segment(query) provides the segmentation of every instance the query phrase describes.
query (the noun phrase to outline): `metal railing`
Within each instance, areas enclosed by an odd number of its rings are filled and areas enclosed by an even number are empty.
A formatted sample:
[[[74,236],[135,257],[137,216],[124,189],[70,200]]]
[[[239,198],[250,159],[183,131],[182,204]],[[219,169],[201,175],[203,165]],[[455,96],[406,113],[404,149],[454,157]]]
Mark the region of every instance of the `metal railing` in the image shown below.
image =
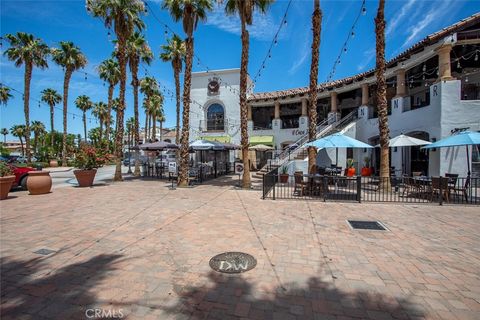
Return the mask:
[[[382,178],[374,176],[370,177],[355,176],[351,177],[331,175],[304,175],[300,173],[292,175],[279,175],[277,169],[263,175],[263,199],[291,199],[333,201],[379,202],[400,203],[433,203],[441,205],[448,204],[480,205],[480,178],[412,177],[392,177]]]

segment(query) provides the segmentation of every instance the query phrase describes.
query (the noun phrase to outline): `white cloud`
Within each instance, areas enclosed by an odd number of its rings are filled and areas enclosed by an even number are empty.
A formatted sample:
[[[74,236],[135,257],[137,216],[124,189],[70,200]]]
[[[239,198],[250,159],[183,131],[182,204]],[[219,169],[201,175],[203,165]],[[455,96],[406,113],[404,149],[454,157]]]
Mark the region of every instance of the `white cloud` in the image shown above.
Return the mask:
[[[365,71],[364,69],[366,68],[375,57],[375,54],[376,50],[374,46],[373,48],[369,49],[368,50],[364,52],[362,62],[360,62],[357,66],[357,70],[360,71]]]
[[[311,54],[311,50],[310,45],[311,41],[309,37],[308,38],[308,33],[305,33],[306,36],[304,37],[303,44],[301,47],[299,58],[293,63],[288,72],[291,75],[295,74],[299,67],[303,65],[303,64],[310,55]]]
[[[253,17],[253,25],[246,27],[249,31],[250,37],[259,40],[265,40],[269,41],[272,40],[278,28],[278,22],[276,23],[270,14],[262,14],[255,10]],[[224,7],[216,6],[214,10],[208,15],[208,19],[205,25],[211,25],[230,33],[240,35],[241,33],[241,23],[239,17],[235,15],[229,16],[224,13]],[[282,33],[278,36],[281,37]]]
[[[404,4],[402,4],[402,9],[401,7],[400,13],[396,13],[395,15],[387,25],[386,35],[388,36],[392,31],[396,30],[396,28],[403,18],[407,17],[407,14],[410,14],[410,9],[416,4],[417,0],[409,0]],[[415,10],[418,10],[418,6],[415,6]]]

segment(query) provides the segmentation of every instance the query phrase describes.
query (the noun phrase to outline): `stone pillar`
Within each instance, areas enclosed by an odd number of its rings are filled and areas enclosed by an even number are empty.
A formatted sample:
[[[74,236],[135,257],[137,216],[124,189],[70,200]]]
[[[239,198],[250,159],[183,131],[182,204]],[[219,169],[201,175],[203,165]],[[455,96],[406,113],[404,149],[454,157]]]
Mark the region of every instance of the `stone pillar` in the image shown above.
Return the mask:
[[[275,101],[274,115],[274,119],[272,121],[272,127],[275,131],[276,130],[280,129],[281,125],[280,114],[280,103],[277,101]]]
[[[301,115],[299,118],[299,129],[302,130],[308,130],[308,114],[309,100],[306,98],[302,98],[301,103],[302,108],[301,111]]]
[[[330,94],[331,102],[331,112],[337,112],[338,108],[337,93],[334,91],[333,90]]]
[[[247,107],[247,117],[248,121],[251,121],[252,119],[252,107],[253,106],[249,105]]]
[[[276,119],[280,119],[280,104],[277,100],[275,103],[275,105],[274,118]]]
[[[394,97],[402,97],[406,96],[406,88],[405,73],[405,69],[400,69],[397,71],[396,78],[396,96]]]
[[[363,106],[367,106],[369,101],[369,85],[367,83],[363,83],[361,87],[362,91],[362,100],[361,105]]]
[[[302,98],[301,103],[301,115],[304,116],[308,116],[308,99],[306,98]]]
[[[451,80],[455,79],[451,76],[451,70],[450,53],[452,49],[452,48],[451,44],[446,44],[436,49],[439,59],[438,58],[439,64],[439,79],[444,81],[449,80]]]

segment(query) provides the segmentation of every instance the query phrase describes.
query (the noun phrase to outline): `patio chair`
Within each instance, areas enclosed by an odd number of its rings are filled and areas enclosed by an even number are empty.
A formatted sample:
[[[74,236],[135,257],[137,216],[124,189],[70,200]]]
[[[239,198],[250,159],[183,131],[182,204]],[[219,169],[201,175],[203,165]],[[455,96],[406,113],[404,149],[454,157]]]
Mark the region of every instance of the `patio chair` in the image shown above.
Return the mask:
[[[469,189],[470,185],[470,176],[467,176],[466,180],[465,178],[465,183],[464,185],[457,188],[458,187],[455,187],[452,189],[449,190],[455,195],[459,194],[463,194],[464,197],[466,202],[468,203],[468,194],[467,190]]]
[[[301,171],[296,171],[294,174],[294,179],[295,183],[294,188],[294,193],[297,193],[297,190],[299,190],[299,196],[303,196],[305,193],[306,188],[307,190],[308,183],[304,181],[303,176],[303,172]]]
[[[456,186],[459,174],[445,173],[445,177],[448,178],[448,187],[449,191],[453,190]]]
[[[422,172],[420,171],[421,172],[416,171],[418,172],[412,172],[412,176],[415,177],[417,177],[422,176]]]
[[[439,177],[432,177],[431,188],[430,192],[431,192],[430,202],[431,201],[433,201],[433,198],[435,194],[437,194],[442,197],[448,202],[449,202],[449,197],[448,180],[447,178]]]
[[[410,177],[404,177],[402,197],[406,194],[407,198],[410,194],[417,194],[417,196],[420,192],[420,187],[416,180]]]

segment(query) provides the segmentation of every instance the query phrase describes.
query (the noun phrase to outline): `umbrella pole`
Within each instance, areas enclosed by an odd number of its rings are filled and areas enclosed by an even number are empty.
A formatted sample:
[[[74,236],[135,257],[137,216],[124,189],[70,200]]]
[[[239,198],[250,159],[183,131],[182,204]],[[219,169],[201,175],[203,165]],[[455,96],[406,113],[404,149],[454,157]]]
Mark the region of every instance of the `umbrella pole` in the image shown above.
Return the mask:
[[[470,160],[469,151],[469,147],[470,146],[466,145],[467,162],[467,177],[470,177],[471,172],[470,171]]]
[[[215,149],[214,154],[214,166],[215,174],[215,178],[217,178],[217,152]]]

